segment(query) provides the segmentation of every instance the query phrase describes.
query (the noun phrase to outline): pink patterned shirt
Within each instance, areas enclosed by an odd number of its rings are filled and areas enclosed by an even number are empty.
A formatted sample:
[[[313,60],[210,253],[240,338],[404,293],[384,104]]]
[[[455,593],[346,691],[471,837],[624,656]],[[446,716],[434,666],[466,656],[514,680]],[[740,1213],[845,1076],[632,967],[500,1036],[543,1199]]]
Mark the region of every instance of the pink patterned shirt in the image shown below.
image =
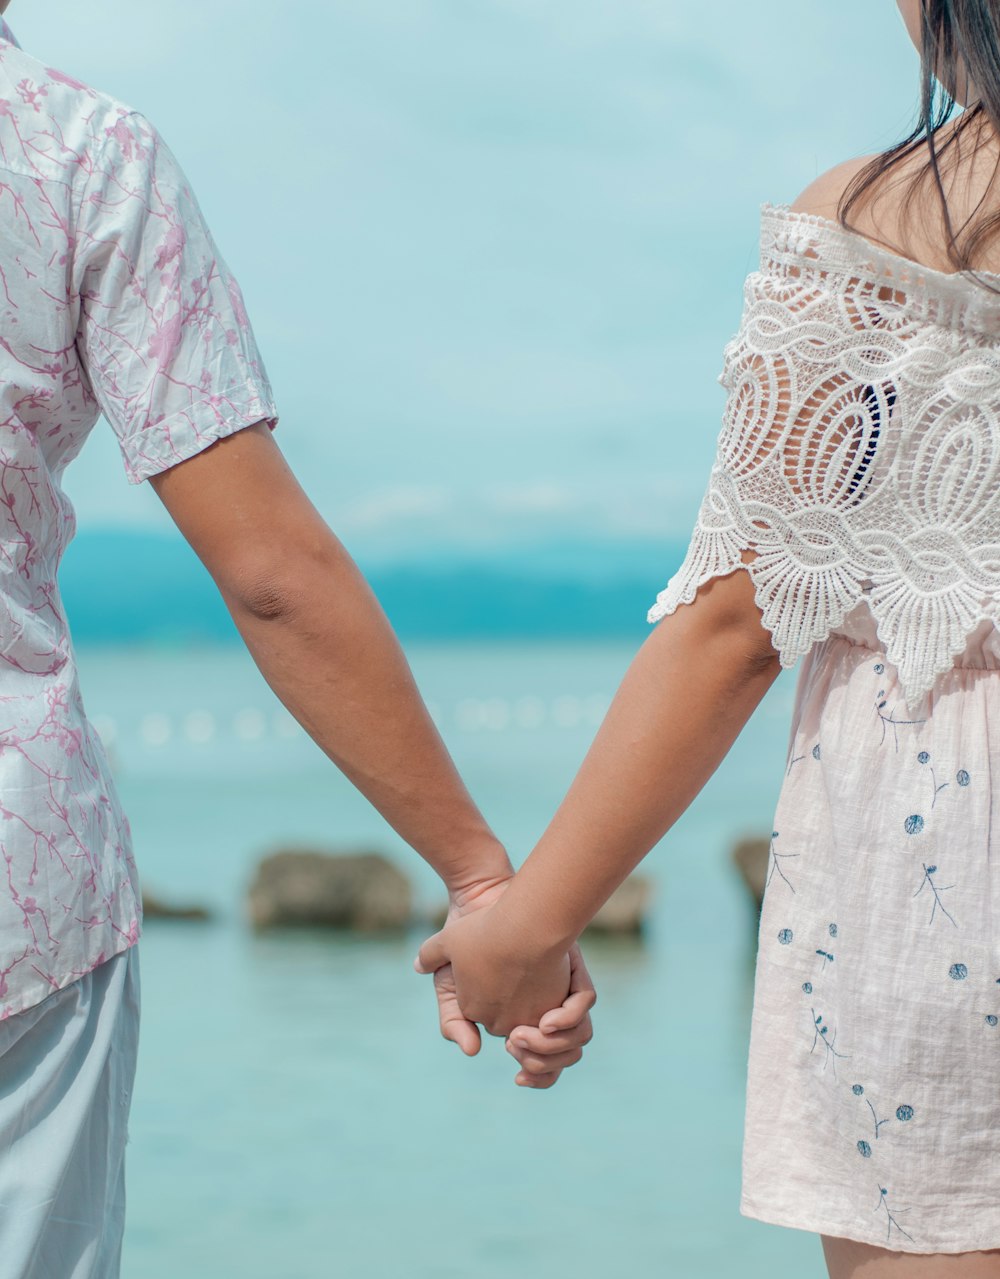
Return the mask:
[[[62,474],[103,412],[118,436],[128,478],[137,483],[199,452],[214,441],[262,419],[274,425],[275,409],[237,285],[220,258],[183,173],[145,118],[23,53],[0,21],[0,314],[0,873],[0,1018],[20,1012],[135,943],[140,932],[141,904],[129,833],[100,740],[87,721],[56,577],[60,558],[74,531],[74,514],[60,484]]]

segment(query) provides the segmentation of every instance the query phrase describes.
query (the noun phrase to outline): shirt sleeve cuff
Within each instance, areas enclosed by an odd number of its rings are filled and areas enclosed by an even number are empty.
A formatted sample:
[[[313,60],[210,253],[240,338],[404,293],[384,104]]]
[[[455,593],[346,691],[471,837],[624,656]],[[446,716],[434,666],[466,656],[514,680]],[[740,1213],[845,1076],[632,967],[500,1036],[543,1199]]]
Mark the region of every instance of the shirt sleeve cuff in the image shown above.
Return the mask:
[[[263,421],[273,430],[277,426],[278,414],[272,399],[249,386],[246,397],[239,401],[231,397],[206,399],[120,440],[128,482],[138,484],[196,455],[212,444],[247,427]]]

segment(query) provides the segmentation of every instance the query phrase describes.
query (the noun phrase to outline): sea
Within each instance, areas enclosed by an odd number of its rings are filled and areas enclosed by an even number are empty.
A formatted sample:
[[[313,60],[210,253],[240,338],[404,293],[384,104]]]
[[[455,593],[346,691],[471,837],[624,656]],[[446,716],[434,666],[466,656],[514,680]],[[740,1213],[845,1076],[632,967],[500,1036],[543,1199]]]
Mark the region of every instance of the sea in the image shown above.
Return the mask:
[[[128,1155],[128,1219],[123,1268],[125,1279],[310,1279],[331,1274],[386,1279],[498,1279],[512,1271],[547,1279],[601,1279],[621,1272],[749,1279],[824,1274],[815,1237],[749,1221],[738,1212],[742,1116],[756,927],[753,902],[729,859],[736,839],[768,833],[783,772],[795,673],[783,673],[710,783],[641,868],[656,890],[643,937],[593,942],[586,952],[599,993],[594,1041],[553,1090],[536,1092],[514,1086],[515,1063],[494,1038],[471,1061],[439,1037],[432,988],[410,965],[426,925],[403,937],[366,939],[322,932],[255,933],[246,922],[245,894],[257,860],[279,846],[382,851],[412,877],[419,913],[433,914],[443,897],[435,876],[379,819],[286,713],[238,645],[199,648],[82,647],[79,656],[86,707],[108,746],[130,820],[144,886],[174,902],[206,905],[210,922],[148,921],[142,941],[143,1028]],[[517,863],[529,850],[564,793],[638,644],[617,640],[579,642],[442,642],[410,644],[411,660],[422,691],[470,788]]]

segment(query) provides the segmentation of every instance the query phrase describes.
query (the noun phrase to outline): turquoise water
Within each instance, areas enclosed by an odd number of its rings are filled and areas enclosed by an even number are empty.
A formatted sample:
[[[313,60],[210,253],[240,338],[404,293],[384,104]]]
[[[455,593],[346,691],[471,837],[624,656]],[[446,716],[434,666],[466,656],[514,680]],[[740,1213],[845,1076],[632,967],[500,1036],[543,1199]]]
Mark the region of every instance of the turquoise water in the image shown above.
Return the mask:
[[[752,985],[754,918],[742,885],[727,863],[733,838],[769,830],[784,759],[793,677],[784,674],[715,778],[646,864],[658,890],[648,941],[590,946],[589,958],[600,993],[595,1039],[583,1061],[550,1093],[534,1094],[513,1087],[514,1065],[495,1040],[471,1063],[437,1036],[431,987],[409,970],[417,940],[360,941],[320,935],[253,936],[242,920],[242,894],[256,858],[279,842],[383,847],[413,873],[422,904],[440,900],[433,875],[389,833],[304,736],[297,733],[240,650],[218,649],[189,654],[89,651],[80,656],[87,706],[110,741],[146,884],[170,895],[207,901],[219,914],[209,926],[150,921],[143,942],[144,1027],[130,1148],[126,1279],[226,1276],[298,1279],[333,1273],[410,1279],[527,1274],[553,1279],[595,1279],[623,1269],[700,1276],[821,1275],[818,1244],[809,1236],[745,1221],[737,1211],[744,1070]],[[632,652],[620,644],[414,647],[411,659],[472,792],[518,858],[556,805]]]

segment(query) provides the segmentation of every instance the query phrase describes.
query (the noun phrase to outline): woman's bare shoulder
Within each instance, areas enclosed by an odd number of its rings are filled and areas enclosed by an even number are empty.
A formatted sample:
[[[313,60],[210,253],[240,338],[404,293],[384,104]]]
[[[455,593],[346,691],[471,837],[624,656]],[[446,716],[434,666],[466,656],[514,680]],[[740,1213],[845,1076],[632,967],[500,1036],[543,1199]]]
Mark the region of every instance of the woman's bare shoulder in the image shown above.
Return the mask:
[[[798,197],[790,207],[795,211],[837,220],[841,201],[854,180],[876,157],[871,155],[849,159],[835,166],[813,181]]]

